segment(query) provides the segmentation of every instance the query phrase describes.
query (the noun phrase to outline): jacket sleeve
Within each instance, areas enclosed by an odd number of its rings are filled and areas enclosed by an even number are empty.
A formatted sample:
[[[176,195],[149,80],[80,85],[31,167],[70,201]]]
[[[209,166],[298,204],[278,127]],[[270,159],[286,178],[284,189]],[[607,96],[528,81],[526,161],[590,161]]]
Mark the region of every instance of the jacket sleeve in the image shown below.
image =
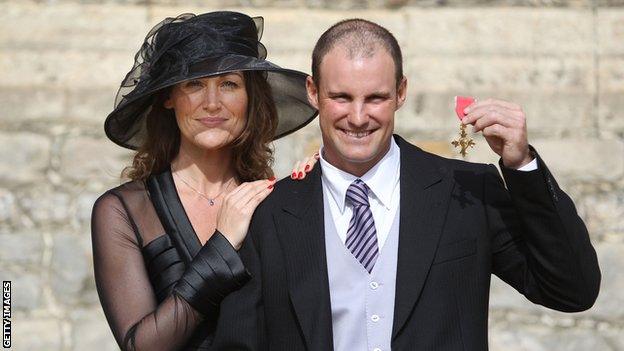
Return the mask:
[[[489,165],[484,178],[485,199],[492,246],[493,262],[493,272],[499,277],[535,303],[564,312],[579,312],[590,308],[596,300],[599,290],[601,276],[595,251],[591,244],[588,232],[571,199],[562,191],[539,155],[535,152],[538,162],[538,169],[526,172],[509,169],[500,164],[507,188],[503,184],[497,170],[493,165]]]
[[[240,256],[251,277],[250,281],[239,290],[230,294],[222,301],[212,346],[210,350],[221,350],[225,351],[236,350],[243,350],[247,351],[267,349],[264,343],[264,313],[262,295],[262,282],[261,261],[255,237],[255,233],[259,231],[260,226],[256,220],[259,208],[254,215],[250,224],[249,231],[239,251]]]

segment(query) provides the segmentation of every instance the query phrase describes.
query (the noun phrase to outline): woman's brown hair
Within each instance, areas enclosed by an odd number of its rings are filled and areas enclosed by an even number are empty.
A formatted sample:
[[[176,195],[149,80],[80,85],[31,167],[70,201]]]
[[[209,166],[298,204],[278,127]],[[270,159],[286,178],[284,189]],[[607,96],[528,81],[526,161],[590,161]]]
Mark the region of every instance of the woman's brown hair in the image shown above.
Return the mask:
[[[233,165],[239,181],[244,182],[272,177],[273,151],[269,144],[272,140],[277,126],[277,112],[269,85],[266,80],[266,73],[258,71],[244,71],[245,86],[248,97],[247,116],[246,124],[241,134],[232,144]],[[180,133],[173,110],[166,109],[163,105],[169,93],[168,90],[155,95],[151,110],[146,118],[147,135],[144,143],[137,150],[131,166],[126,167],[122,172],[122,177],[126,177],[132,180],[145,180],[152,174],[156,174],[164,171],[178,154],[180,142]]]

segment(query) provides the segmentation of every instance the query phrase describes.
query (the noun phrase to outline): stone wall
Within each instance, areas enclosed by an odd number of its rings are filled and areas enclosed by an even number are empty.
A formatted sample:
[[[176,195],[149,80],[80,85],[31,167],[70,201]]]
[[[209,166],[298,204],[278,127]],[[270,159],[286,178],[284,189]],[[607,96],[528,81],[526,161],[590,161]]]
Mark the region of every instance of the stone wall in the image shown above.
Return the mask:
[[[13,349],[18,350],[110,350],[117,349],[98,302],[93,280],[89,227],[91,206],[99,194],[119,183],[119,173],[129,159],[129,153],[106,140],[101,124],[112,106],[118,84],[132,64],[132,58],[148,29],[165,16],[227,8],[266,17],[264,41],[269,51],[269,58],[278,64],[309,72],[310,53],[315,40],[328,26],[345,17],[363,17],[387,26],[398,38],[404,51],[406,73],[409,80],[409,99],[396,118],[397,131],[424,148],[449,157],[458,157],[449,143],[458,131],[452,108],[452,96],[461,94],[509,99],[522,105],[527,113],[530,139],[547,161],[563,188],[571,195],[588,226],[597,249],[603,273],[602,292],[595,306],[588,312],[573,314],[556,313],[529,303],[520,295],[494,277],[491,295],[490,345],[492,350],[624,350],[624,132],[624,1],[558,0],[461,1],[457,0],[333,0],[108,1],[18,1],[0,1],[0,276],[13,282]],[[307,128],[276,143],[276,172],[284,177],[295,160],[311,153],[320,145],[316,122]],[[497,160],[483,139],[477,136],[477,148],[468,156],[471,161],[493,162]]]

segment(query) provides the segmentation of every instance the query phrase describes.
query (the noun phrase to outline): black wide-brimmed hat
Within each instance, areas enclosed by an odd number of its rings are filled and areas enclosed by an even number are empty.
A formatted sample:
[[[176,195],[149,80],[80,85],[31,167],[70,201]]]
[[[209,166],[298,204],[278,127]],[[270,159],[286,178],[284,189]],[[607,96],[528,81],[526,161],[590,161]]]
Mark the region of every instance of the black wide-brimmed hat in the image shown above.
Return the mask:
[[[307,74],[294,70],[282,68],[266,60],[266,49],[260,41],[263,28],[263,18],[259,17],[252,18],[242,13],[223,11],[200,14],[183,14],[175,18],[167,18],[151,29],[140,49],[135,56],[134,65],[123,81],[117,94],[114,109],[107,117],[105,123],[105,134],[115,143],[126,148],[137,149],[146,137],[146,118],[152,107],[156,93],[175,84],[186,80],[217,75],[237,71],[263,71],[271,89],[278,116],[278,124],[273,140],[287,135],[301,128],[313,120],[318,111],[308,103],[305,85]]]

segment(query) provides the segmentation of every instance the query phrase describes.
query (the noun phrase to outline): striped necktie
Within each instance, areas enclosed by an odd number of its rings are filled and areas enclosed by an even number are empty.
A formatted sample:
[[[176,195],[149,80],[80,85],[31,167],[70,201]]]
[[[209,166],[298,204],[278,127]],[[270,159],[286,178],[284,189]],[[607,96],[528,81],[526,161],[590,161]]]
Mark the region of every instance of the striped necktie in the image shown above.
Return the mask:
[[[378,256],[378,244],[375,225],[368,199],[368,195],[369,187],[360,179],[356,179],[348,188],[346,194],[346,199],[353,207],[353,213],[347,233],[346,242],[346,246],[355,257],[370,274]]]

